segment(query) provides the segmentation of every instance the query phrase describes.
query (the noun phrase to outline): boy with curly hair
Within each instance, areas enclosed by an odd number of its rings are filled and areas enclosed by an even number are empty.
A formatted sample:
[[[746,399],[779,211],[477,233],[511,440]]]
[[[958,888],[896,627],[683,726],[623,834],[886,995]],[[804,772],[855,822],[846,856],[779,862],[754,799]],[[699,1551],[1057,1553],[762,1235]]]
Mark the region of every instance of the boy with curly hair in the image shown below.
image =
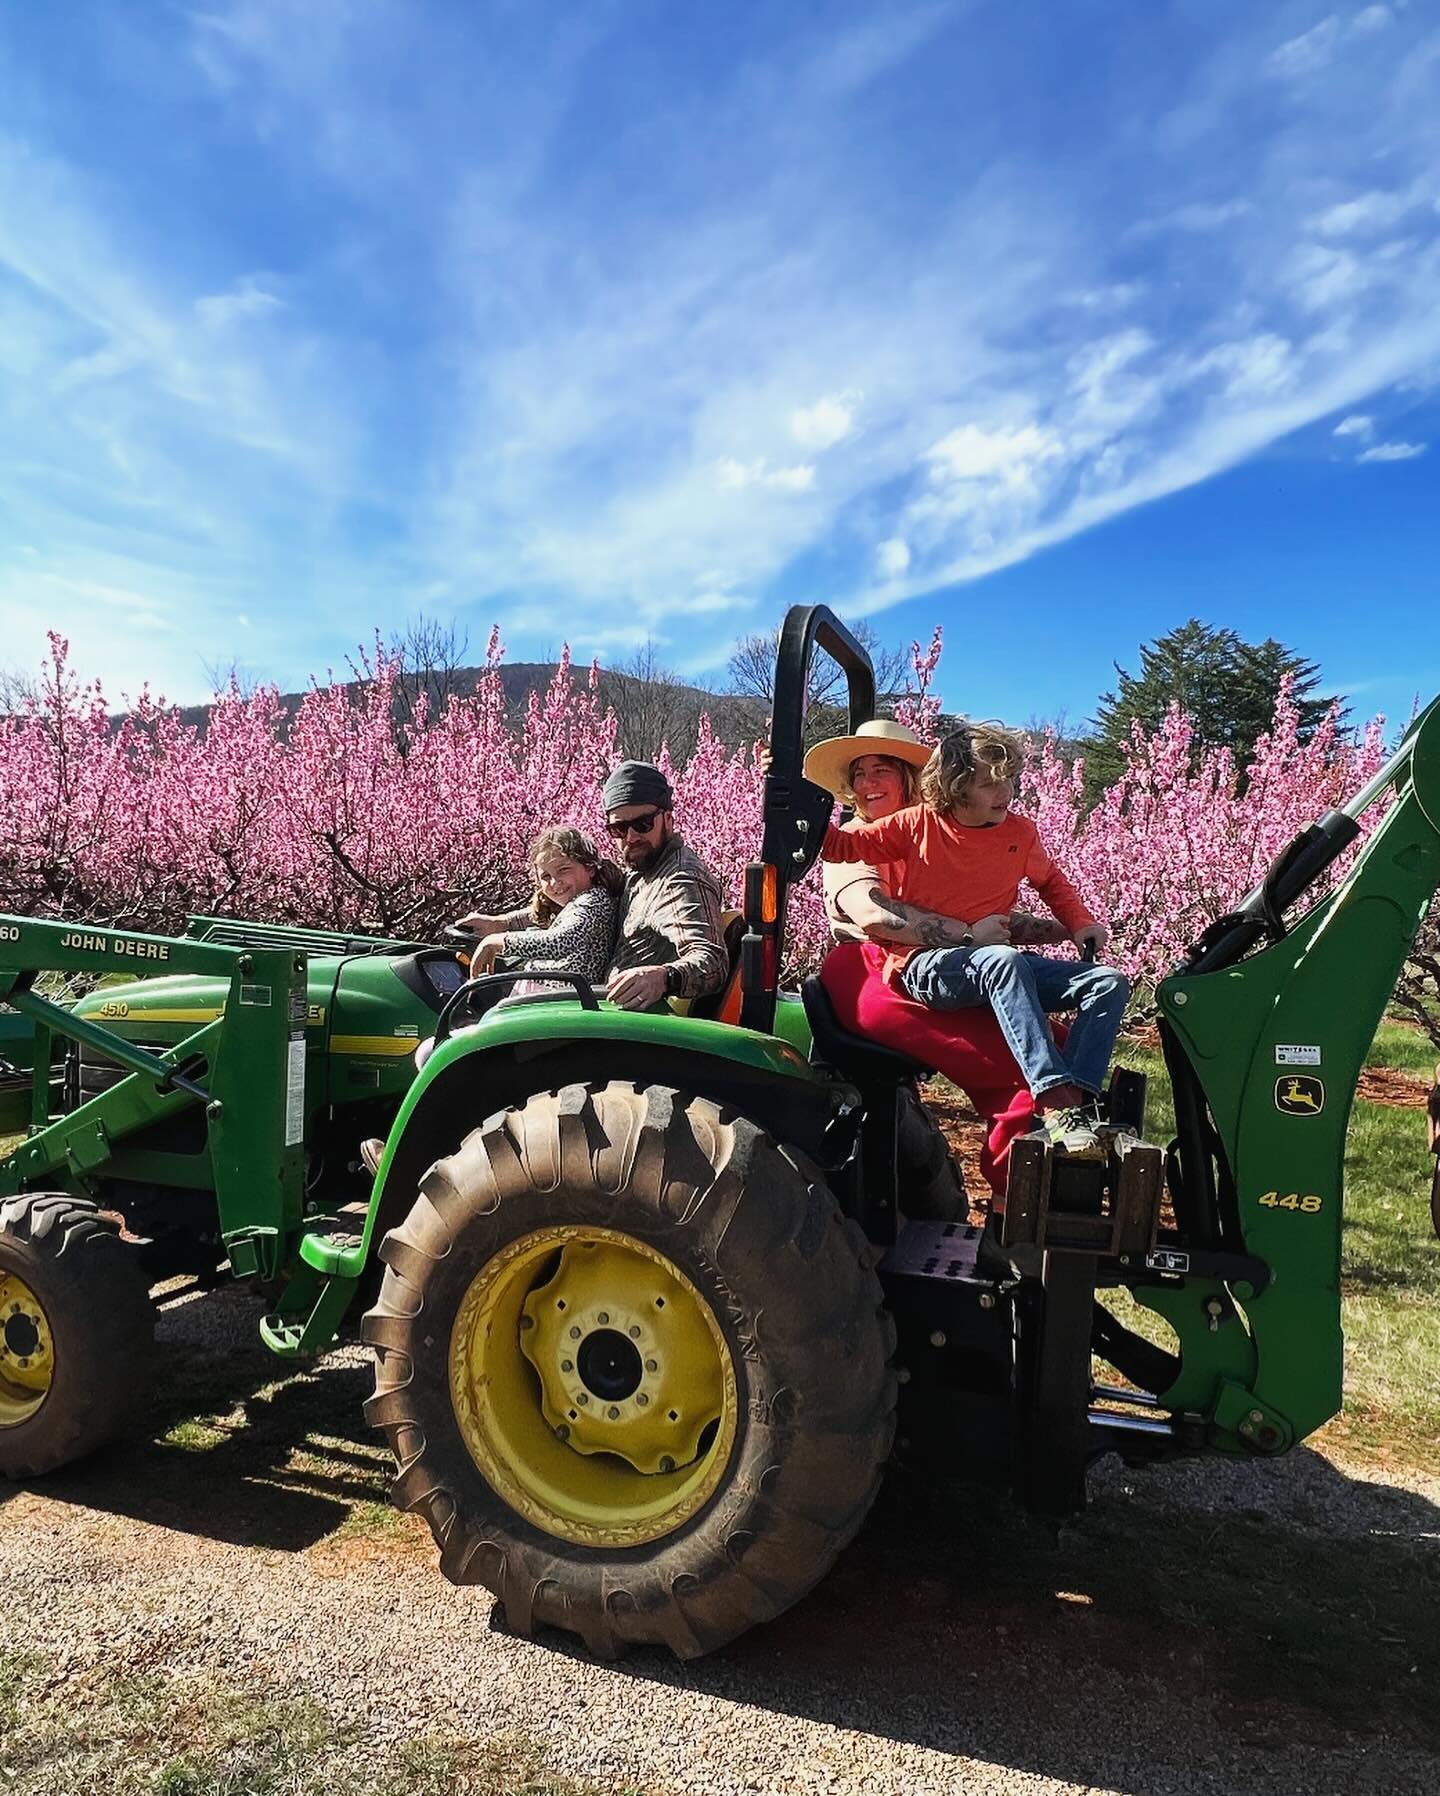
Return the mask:
[[[922,802],[879,821],[828,829],[821,853],[824,861],[890,862],[896,897],[966,925],[960,945],[892,949],[883,974],[889,983],[927,1007],[950,1011],[990,1004],[1031,1091],[1050,1143],[1073,1155],[1097,1152],[1095,1097],[1103,1085],[1129,993],[1128,981],[1116,969],[1024,951],[1010,923],[1023,879],[1033,884],[1058,922],[1029,922],[1024,943],[1071,941],[1098,954],[1108,942],[1108,930],[1090,915],[1069,880],[1044,850],[1033,822],[1010,809],[1026,752],[1021,735],[998,724],[964,724],[941,740],[921,774]],[[1046,1015],[1075,1011],[1063,1053],[1055,1044]]]

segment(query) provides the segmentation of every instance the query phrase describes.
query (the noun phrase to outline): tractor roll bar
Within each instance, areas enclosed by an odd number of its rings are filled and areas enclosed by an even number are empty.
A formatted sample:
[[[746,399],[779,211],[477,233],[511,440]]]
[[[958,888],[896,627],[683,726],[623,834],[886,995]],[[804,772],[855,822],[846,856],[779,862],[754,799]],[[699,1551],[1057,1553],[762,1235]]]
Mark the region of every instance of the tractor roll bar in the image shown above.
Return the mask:
[[[768,1033],[773,1028],[788,887],[804,876],[816,858],[834,806],[832,794],[803,777],[804,726],[812,655],[817,646],[830,655],[846,675],[850,733],[874,716],[876,696],[873,668],[866,650],[825,605],[791,606],[779,635],[770,738],[770,765],[763,788],[761,859],[746,871],[744,910],[746,931],[741,944],[742,1026]]]
[[[778,645],[770,740],[772,775],[795,779],[802,775],[804,723],[808,697],[808,675],[814,648],[818,645],[834,659],[846,675],[850,733],[874,716],[876,697],[873,669],[867,651],[825,605],[790,607],[783,624]]]

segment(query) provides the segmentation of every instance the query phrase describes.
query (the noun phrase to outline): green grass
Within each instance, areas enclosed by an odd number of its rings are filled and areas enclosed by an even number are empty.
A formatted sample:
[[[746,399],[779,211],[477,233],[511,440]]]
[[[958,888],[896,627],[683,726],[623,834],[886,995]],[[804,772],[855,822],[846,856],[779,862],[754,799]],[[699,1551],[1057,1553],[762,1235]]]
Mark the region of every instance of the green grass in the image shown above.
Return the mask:
[[[1342,1320],[1346,1338],[1345,1411],[1319,1438],[1370,1460],[1402,1462],[1440,1473],[1440,1246],[1430,1224],[1428,1197],[1435,1164],[1428,1151],[1422,1110],[1357,1101],[1352,1112],[1345,1163],[1345,1215],[1342,1239]],[[1424,1035],[1404,1025],[1384,1024],[1368,1063],[1432,1075],[1436,1057]],[[1167,1141],[1174,1126],[1168,1083],[1159,1053],[1125,1043],[1118,1058],[1150,1076],[1147,1138]]]
[[[201,1453],[223,1446],[230,1437],[230,1433],[212,1422],[200,1419],[188,1418],[175,1423],[161,1437],[165,1443],[190,1452]]]
[[[63,1672],[38,1654],[0,1657],[0,1788],[9,1796],[310,1796],[540,1796],[601,1796],[606,1787],[554,1773],[538,1744],[515,1734],[479,1741],[421,1735],[400,1744],[382,1743],[358,1720],[339,1720],[307,1694],[259,1692],[234,1679],[194,1672],[129,1674],[105,1667]],[[634,1788],[621,1792],[608,1785],[609,1796],[642,1796]]]
[[[406,1535],[410,1525],[408,1517],[390,1501],[359,1500],[353,1503],[345,1520],[333,1535],[334,1539],[393,1540]]]
[[[1381,1024],[1366,1060],[1366,1065],[1388,1067],[1418,1075],[1429,1081],[1440,1058],[1440,1053],[1421,1030],[1408,1023],[1388,1021]]]

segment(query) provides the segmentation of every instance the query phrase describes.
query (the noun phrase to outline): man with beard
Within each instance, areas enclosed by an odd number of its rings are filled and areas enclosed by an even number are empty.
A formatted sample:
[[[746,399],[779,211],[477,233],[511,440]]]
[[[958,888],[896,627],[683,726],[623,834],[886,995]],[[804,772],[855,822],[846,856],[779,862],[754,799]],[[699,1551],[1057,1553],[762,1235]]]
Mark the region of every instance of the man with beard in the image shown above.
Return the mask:
[[[602,789],[608,832],[626,872],[617,943],[607,987],[607,998],[620,1009],[652,1009],[669,996],[697,998],[720,989],[728,970],[721,923],[722,900],[718,880],[676,833],[673,820],[674,795],[667,779],[654,765],[628,760],[614,770]]]

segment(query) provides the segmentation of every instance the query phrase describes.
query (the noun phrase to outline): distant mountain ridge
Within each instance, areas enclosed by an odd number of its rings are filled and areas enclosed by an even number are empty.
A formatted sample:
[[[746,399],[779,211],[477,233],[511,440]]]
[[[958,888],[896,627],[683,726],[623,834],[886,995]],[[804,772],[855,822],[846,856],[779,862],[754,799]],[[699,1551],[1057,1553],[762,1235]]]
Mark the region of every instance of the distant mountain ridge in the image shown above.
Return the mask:
[[[684,758],[692,751],[700,717],[708,713],[715,736],[728,747],[748,746],[765,728],[769,708],[759,699],[737,694],[726,694],[670,680],[651,682],[601,668],[598,681],[603,702],[617,713],[624,751],[639,756],[656,754],[661,739],[668,740],[673,755]],[[472,697],[487,670],[478,665],[408,673],[404,678],[402,704],[410,704],[422,692],[428,693],[432,707],[449,696]],[[558,663],[518,662],[500,664],[499,673],[509,711],[520,712],[533,692],[545,690],[556,674]],[[181,720],[204,733],[214,701],[178,707]],[[307,692],[296,690],[279,695],[284,716],[293,719]],[[588,682],[588,667],[575,665],[572,674],[578,684]],[[361,680],[339,682],[349,691],[360,687]]]

